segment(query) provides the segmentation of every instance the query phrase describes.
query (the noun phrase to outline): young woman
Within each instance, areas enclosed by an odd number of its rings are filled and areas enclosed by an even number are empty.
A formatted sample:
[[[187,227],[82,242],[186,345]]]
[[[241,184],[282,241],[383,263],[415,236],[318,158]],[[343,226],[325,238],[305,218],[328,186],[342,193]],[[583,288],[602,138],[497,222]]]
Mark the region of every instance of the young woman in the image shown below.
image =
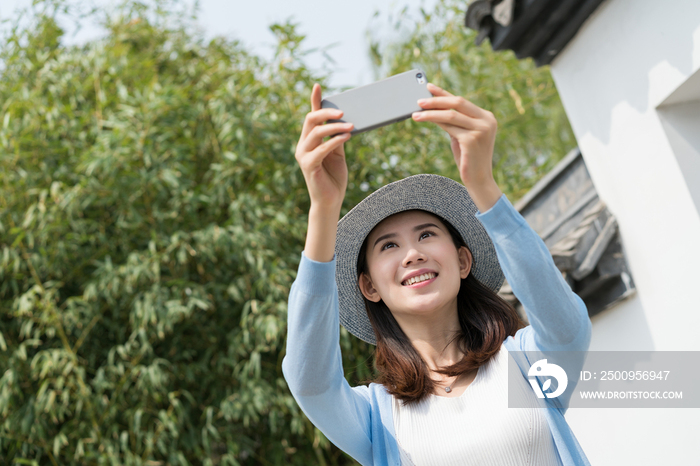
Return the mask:
[[[585,305],[563,280],[543,242],[501,193],[492,175],[492,159],[497,123],[492,113],[429,83],[433,97],[419,102],[424,111],[414,114],[413,120],[436,123],[451,136],[451,147],[463,184],[435,175],[416,175],[378,189],[337,222],[347,186],[347,169],[343,144],[349,139],[352,124],[323,124],[342,115],[337,109],[321,109],[321,88],[315,84],[311,96],[312,111],[306,116],[296,153],[311,199],[307,238],[297,276],[289,297],[287,351],[282,367],[291,392],[310,420],[335,444],[364,465],[589,465],[588,461],[564,418],[570,395],[539,399],[529,383],[528,370],[537,361],[565,350],[582,356],[589,346],[591,325]],[[344,377],[339,342],[339,322],[356,337],[376,345],[377,380],[351,388]],[[504,274],[526,311],[530,324],[525,326],[511,307],[497,296]],[[573,387],[584,358],[576,355],[565,370]],[[509,400],[526,409],[508,408]],[[322,138],[340,133],[327,141]]]

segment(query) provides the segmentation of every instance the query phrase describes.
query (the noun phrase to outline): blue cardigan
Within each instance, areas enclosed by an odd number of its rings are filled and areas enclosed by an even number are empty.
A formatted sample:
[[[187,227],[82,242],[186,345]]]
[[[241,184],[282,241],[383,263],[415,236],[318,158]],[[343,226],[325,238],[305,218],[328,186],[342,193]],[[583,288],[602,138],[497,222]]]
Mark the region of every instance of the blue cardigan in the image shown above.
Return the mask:
[[[286,354],[282,363],[283,374],[294,397],[309,419],[337,446],[363,465],[384,465],[401,466],[398,445],[395,435],[392,412],[392,397],[381,384],[351,387],[344,376],[339,338],[339,320],[337,286],[335,280],[335,258],[327,264],[310,260],[302,253],[298,274],[290,292],[288,307],[288,333]],[[588,351],[591,334],[591,323],[584,303],[570,288],[556,267],[544,243],[503,195],[490,210],[475,215],[484,226],[495,246],[499,261],[507,280],[526,311],[530,324],[505,340],[504,344],[526,378],[531,363],[522,351]],[[559,398],[539,400],[552,433],[556,448],[564,466],[591,466],[564,417],[569,401],[566,393]],[[580,359],[573,367],[568,367],[570,385],[575,383],[584,361]]]

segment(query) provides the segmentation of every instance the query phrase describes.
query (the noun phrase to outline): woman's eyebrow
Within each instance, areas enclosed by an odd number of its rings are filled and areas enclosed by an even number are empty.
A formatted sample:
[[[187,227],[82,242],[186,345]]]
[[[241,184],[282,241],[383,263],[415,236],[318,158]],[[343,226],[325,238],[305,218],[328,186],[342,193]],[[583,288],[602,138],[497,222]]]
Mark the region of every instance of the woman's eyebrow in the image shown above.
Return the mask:
[[[434,227],[438,229],[442,230],[439,226],[433,223],[426,223],[415,226],[413,229],[414,232],[421,230],[428,227]],[[374,244],[372,248],[374,249],[377,245],[377,244],[383,240],[391,238],[397,236],[397,234],[395,233],[389,233],[384,235],[383,235],[376,239]]]
[[[424,228],[433,227],[440,229],[441,229],[439,226],[433,223],[423,223],[425,224],[418,225],[413,228],[414,232],[424,229]]]

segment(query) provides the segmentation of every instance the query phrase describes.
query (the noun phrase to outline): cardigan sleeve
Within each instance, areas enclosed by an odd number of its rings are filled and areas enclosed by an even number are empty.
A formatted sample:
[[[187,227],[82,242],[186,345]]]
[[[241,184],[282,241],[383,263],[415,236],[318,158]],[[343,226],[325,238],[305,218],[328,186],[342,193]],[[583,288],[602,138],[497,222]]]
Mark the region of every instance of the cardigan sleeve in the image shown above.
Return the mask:
[[[517,348],[527,353],[527,357],[557,357],[568,376],[569,386],[562,397],[550,399],[555,406],[565,410],[583,364],[591,340],[591,324],[584,301],[573,292],[555,265],[550,253],[543,241],[511,204],[503,194],[495,205],[486,212],[476,214],[477,219],[482,223],[494,244],[499,261],[505,276],[515,295],[523,305],[530,324],[517,332],[514,338]],[[536,360],[529,360],[531,365]]]
[[[282,363],[282,371],[291,392],[299,405],[310,420],[333,443],[364,465],[372,465],[371,421],[369,388],[365,386],[350,387],[344,376],[339,338],[339,310],[337,286],[335,279],[335,256],[331,262],[324,263],[310,260],[303,252],[296,279],[291,288],[288,303],[288,318],[286,354]]]

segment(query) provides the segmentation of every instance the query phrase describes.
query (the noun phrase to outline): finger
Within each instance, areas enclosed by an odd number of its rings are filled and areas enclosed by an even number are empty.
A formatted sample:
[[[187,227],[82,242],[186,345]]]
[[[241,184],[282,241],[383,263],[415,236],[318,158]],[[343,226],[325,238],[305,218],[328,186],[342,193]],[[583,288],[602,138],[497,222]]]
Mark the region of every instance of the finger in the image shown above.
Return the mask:
[[[483,118],[485,115],[485,111],[476,105],[467,100],[462,97],[450,95],[448,96],[440,96],[424,99],[420,99],[418,103],[422,109],[453,109],[471,117],[478,118]]]
[[[432,83],[428,83],[427,86],[429,92],[435,96],[452,96],[454,95],[445,90]]]
[[[312,130],[317,126],[322,124],[330,119],[339,119],[343,114],[342,110],[330,108],[318,109],[307,114],[303,125],[300,140],[305,139]]]
[[[452,138],[456,138],[457,134],[461,131],[463,132],[465,128],[460,128],[453,125],[442,123],[436,123],[441,129],[445,130],[445,132]]]
[[[313,170],[321,165],[324,159],[335,149],[340,146],[350,138],[350,134],[346,132],[345,134],[336,136],[323,143],[305,157],[304,163],[308,170]]]
[[[482,130],[487,129],[487,124],[480,119],[471,117],[459,112],[451,110],[424,110],[426,111],[412,113],[412,117],[414,121],[425,121],[448,124],[457,127],[470,130]]]
[[[321,109],[321,88],[318,83],[314,83],[312,88],[311,101],[311,105],[312,111],[315,111]]]
[[[313,83],[310,101],[311,105],[311,111],[305,120],[302,130],[301,139],[305,137],[312,128],[307,125],[308,116],[314,112],[321,109],[321,86],[317,83]],[[319,122],[315,124],[320,124]]]
[[[314,150],[317,147],[323,142],[323,137],[332,136],[341,133],[349,133],[354,127],[354,125],[350,123],[332,123],[330,124],[316,126],[311,130],[309,134],[301,144],[301,148],[306,151]]]

